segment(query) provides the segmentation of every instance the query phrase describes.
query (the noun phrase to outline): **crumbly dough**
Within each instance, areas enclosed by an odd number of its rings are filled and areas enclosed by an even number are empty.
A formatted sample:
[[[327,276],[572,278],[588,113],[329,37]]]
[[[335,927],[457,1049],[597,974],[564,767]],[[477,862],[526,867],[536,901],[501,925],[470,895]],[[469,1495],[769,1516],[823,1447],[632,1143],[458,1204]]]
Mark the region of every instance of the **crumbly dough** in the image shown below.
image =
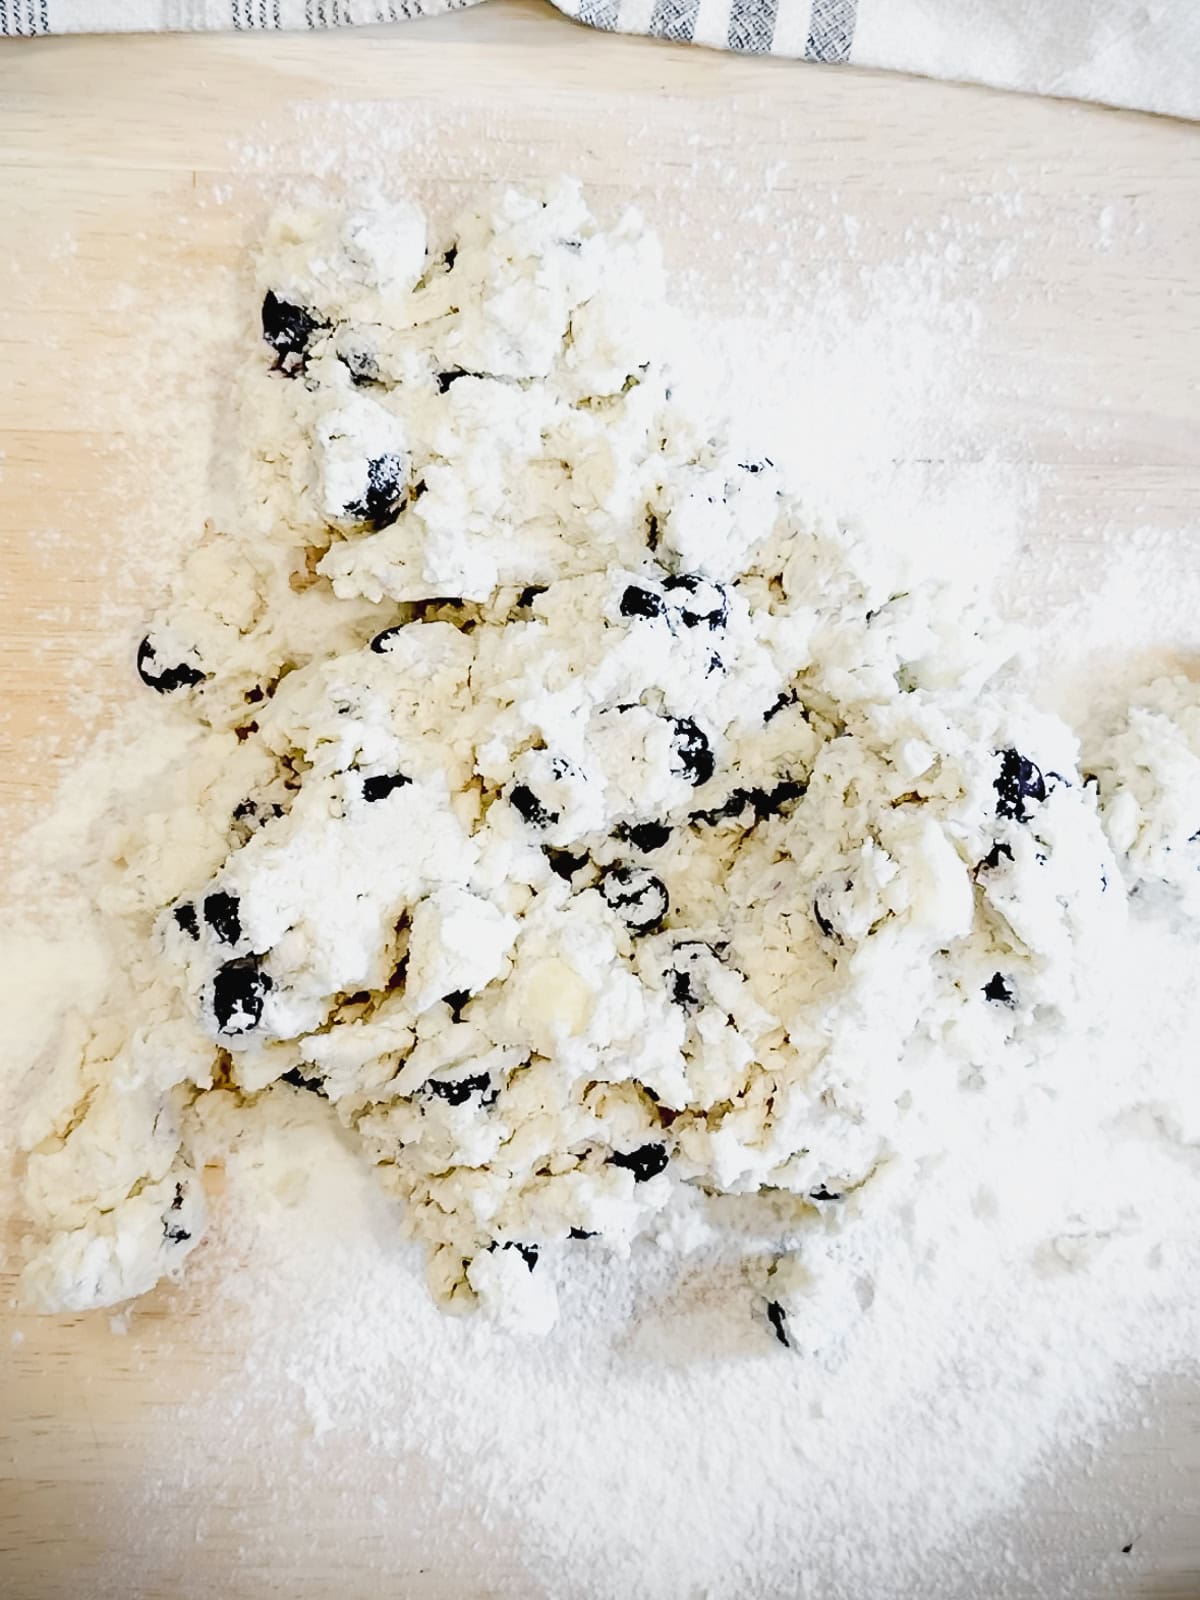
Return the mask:
[[[102,1022],[72,1020],[27,1127],[31,1210],[43,1234],[25,1285],[48,1308],[109,1303],[140,1293],[193,1249],[205,1225],[198,1167],[252,1097],[320,1094],[406,1206],[440,1299],[541,1331],[555,1320],[554,1259],[561,1250],[627,1250],[693,1194],[786,1197],[796,1225],[845,1226],[891,1164],[917,1152],[945,1094],[1019,1072],[1095,1011],[1102,982],[1098,953],[1123,914],[1124,895],[1070,731],[1016,695],[1005,680],[1006,639],[958,596],[907,582],[879,552],[803,504],[766,460],[737,450],[672,387],[659,348],[661,269],[656,245],[632,213],[604,232],[573,185],[540,197],[509,193],[441,233],[407,203],[275,219],[259,266],[263,335],[241,385],[238,515],[204,533],[136,660],[181,745],[168,784],[112,830],[104,855],[105,906],[130,934],[138,957]],[[819,1276],[809,1256],[781,1266],[772,1303],[795,1320]]]
[[[1111,844],[1121,862],[1130,890],[1162,896],[1189,918],[1200,918],[1200,684],[1181,676],[1158,678],[1133,696],[1126,710],[1085,753],[1087,768],[1098,784],[1101,818]]]

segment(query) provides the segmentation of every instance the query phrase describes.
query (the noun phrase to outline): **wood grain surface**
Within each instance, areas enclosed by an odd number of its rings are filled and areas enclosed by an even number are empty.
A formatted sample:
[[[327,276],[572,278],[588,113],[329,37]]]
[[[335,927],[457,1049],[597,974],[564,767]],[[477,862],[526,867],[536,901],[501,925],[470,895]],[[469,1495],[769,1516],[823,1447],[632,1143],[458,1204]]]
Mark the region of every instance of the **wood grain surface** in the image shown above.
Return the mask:
[[[0,793],[9,841],[47,805],[56,765],[129,690],[129,662],[111,641],[131,634],[147,605],[137,547],[148,504],[169,506],[170,441],[149,450],[121,396],[147,359],[133,344],[131,308],[183,273],[197,299],[227,312],[261,208],[261,175],[327,175],[313,108],[333,109],[352,128],[356,106],[416,130],[401,176],[426,193],[489,179],[527,180],[572,170],[601,197],[639,197],[652,214],[670,200],[663,233],[671,261],[700,270],[717,309],[739,308],[738,252],[766,253],[786,220],[805,223],[802,266],[813,280],[845,260],[847,234],[817,221],[846,209],[866,220],[867,250],[883,257],[947,217],[969,220],[999,247],[1020,233],[1014,269],[976,287],[981,304],[979,442],[1037,476],[1029,550],[1053,550],[1045,581],[1058,598],[1095,580],[1094,565],[1126,529],[1157,527],[1200,574],[1200,133],[1165,120],[886,76],[734,57],[589,32],[534,3],[501,3],[393,30],[334,34],[52,40],[0,47]],[[153,1295],[119,1336],[104,1316],[40,1319],[0,1311],[0,1594],[10,1600],[122,1597],[391,1595],[462,1600],[492,1592],[486,1574],[433,1553],[401,1514],[333,1525],[317,1484],[295,1488],[286,1513],[304,1533],[287,1549],[265,1529],[279,1506],[258,1500],[252,1462],[212,1461],[204,1440],[178,1436],[179,1399],[202,1392],[237,1355],[237,1326],[214,1327],[201,1297]],[[972,1594],[1057,1596],[1081,1561],[1132,1545],[1126,1565],[1094,1592],[1179,1600],[1200,1595],[1200,1395],[1180,1381],[1146,1397],[1152,1421],[1091,1460],[1063,1463],[1063,1491],[1028,1509],[1026,1533],[1036,1580],[989,1581]],[[173,1561],[142,1531],[125,1498],[158,1472],[167,1485],[153,1513],[196,1531],[188,1557]],[[363,1506],[392,1502],[386,1464],[363,1457]],[[1098,1515],[1082,1523],[1071,1509],[1084,1485]],[[187,1454],[197,1466],[183,1478],[167,1468]]]

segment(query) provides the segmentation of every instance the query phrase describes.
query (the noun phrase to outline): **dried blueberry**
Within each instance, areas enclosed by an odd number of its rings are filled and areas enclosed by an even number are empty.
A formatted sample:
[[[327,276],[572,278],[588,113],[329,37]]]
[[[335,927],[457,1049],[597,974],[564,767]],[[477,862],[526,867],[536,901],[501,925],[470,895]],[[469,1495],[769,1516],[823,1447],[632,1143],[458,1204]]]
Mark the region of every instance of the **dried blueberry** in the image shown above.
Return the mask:
[[[405,775],[397,773],[371,776],[364,779],[362,783],[362,794],[365,801],[371,803],[384,799],[398,789],[410,784],[411,780]]]
[[[220,942],[229,945],[237,945],[242,933],[239,914],[239,900],[225,891],[217,891],[206,896],[203,903],[204,918]]]
[[[621,824],[616,831],[616,836],[628,842],[643,853],[651,853],[663,847],[670,838],[672,830],[669,824],[654,822],[646,822],[637,824]]]
[[[1001,973],[996,972],[983,987],[983,993],[989,1001],[1000,1003],[1010,1006],[1015,1006],[1015,996],[1012,989]]]
[[[769,723],[784,710],[793,705],[798,703],[799,697],[795,689],[781,692],[773,703],[763,715],[764,725]]]
[[[338,358],[347,369],[350,375],[352,383],[357,387],[376,385],[380,380],[379,368],[375,359],[370,353],[363,350],[352,348],[338,352]]]
[[[547,592],[547,585],[531,584],[522,589],[518,597],[517,604],[519,609],[529,609],[537,597]]]
[[[375,653],[386,654],[388,644],[402,632],[405,624],[400,624],[386,629],[377,634],[370,642],[370,650]]]
[[[669,907],[669,894],[662,881],[642,867],[614,866],[604,869],[600,883],[601,894],[610,908],[617,912],[631,932],[642,934],[653,932],[660,927]]]
[[[809,1191],[808,1197],[812,1200],[819,1202],[829,1202],[842,1200],[843,1196],[842,1191],[832,1191],[824,1183]]]
[[[295,1088],[307,1091],[327,1098],[322,1078],[318,1077],[309,1077],[304,1074],[300,1067],[290,1069],[282,1074],[279,1081],[287,1083]]]
[[[786,1313],[780,1303],[772,1300],[767,1302],[766,1309],[767,1318],[779,1342],[786,1348],[791,1348],[790,1340],[787,1332]]]
[[[665,615],[666,606],[661,596],[639,585],[628,585],[623,592],[619,606],[620,614],[625,617],[655,618]]]
[[[183,902],[174,908],[173,915],[178,927],[193,940],[199,940],[199,929],[195,906],[189,902]]]
[[[497,1096],[496,1092],[488,1093],[492,1086],[490,1075],[486,1072],[454,1079],[427,1080],[425,1087],[433,1095],[444,1100],[452,1107],[463,1106],[474,1094],[479,1094],[483,1105],[492,1104]]]
[[[272,291],[268,291],[262,305],[262,324],[263,338],[276,353],[275,368],[292,377],[303,371],[309,344],[313,335],[327,327],[325,323],[304,308],[280,298]]]
[[[572,1226],[569,1230],[568,1237],[572,1239],[583,1240],[594,1238],[599,1236],[596,1231],[586,1230]]]
[[[167,694],[202,683],[206,676],[203,671],[184,662],[173,665],[161,665],[155,649],[147,636],[139,645],[136,664],[138,673],[144,683],[161,694]]]
[[[568,882],[572,880],[575,874],[588,864],[589,858],[586,853],[576,854],[566,850],[547,848],[546,853],[551,869],[556,875]]]
[[[1042,773],[1037,766],[1014,749],[999,752],[1001,767],[993,785],[998,797],[996,808],[998,816],[1019,821],[1028,821],[1027,800],[1042,801],[1046,798],[1046,788]]]
[[[456,245],[452,244],[445,252],[443,257],[444,263],[448,271],[453,269],[458,252]]]
[[[719,959],[718,950],[701,940],[685,940],[674,946],[673,963],[664,973],[671,1000],[689,1014],[701,1006],[705,997],[703,977],[695,971],[699,961],[708,958]]]
[[[244,1034],[256,1027],[261,1019],[265,995],[274,987],[270,976],[261,970],[256,957],[250,956],[226,962],[214,975],[212,990],[213,1012],[220,1032],[232,1036]]]
[[[538,1263],[539,1255],[539,1249],[537,1245],[523,1243],[515,1241],[506,1241],[499,1247],[505,1250],[517,1250],[529,1271],[533,1272]],[[495,1243],[491,1248],[496,1248]]]
[[[560,815],[542,804],[529,786],[524,784],[516,784],[509,793],[509,800],[525,822],[534,827],[543,828],[552,826],[560,820]]]
[[[361,499],[346,506],[346,514],[363,521],[376,530],[392,523],[404,508],[405,502],[404,478],[405,464],[404,459],[392,452],[367,461],[367,490]]]
[[[444,370],[435,375],[439,393],[445,394],[453,383],[463,377],[470,375],[465,369],[456,368]]]
[[[442,997],[442,1002],[450,1009],[452,1020],[456,1023],[461,1023],[463,1010],[471,998],[470,992],[466,990],[453,991]]]
[[[676,602],[680,618],[686,627],[691,628],[703,625],[713,630],[726,626],[728,618],[728,597],[723,585],[694,574],[683,574],[668,578],[663,584],[664,590],[688,596]]]
[[[808,786],[799,780],[785,778],[780,780],[769,789],[753,788],[748,793],[750,803],[754,810],[756,819],[761,821],[780,813],[784,807],[793,801],[803,797]]]
[[[999,867],[1001,859],[1006,858],[1010,863],[1014,859],[1012,847],[1006,843],[996,840],[988,853],[979,864],[979,870],[985,869],[994,870]]]
[[[694,787],[701,786],[712,777],[715,767],[715,761],[706,735],[691,718],[672,718],[675,747],[680,763],[678,770]]]
[[[669,1161],[669,1155],[665,1146],[657,1143],[647,1143],[630,1152],[615,1152],[608,1157],[608,1162],[632,1172],[636,1183],[646,1182],[664,1171]]]

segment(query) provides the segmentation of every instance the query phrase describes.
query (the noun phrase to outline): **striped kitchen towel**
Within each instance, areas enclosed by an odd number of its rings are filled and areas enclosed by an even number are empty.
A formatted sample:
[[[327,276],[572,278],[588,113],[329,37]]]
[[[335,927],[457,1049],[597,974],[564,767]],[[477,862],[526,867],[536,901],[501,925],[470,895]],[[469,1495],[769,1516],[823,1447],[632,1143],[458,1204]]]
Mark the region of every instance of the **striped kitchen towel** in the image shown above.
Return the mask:
[[[563,13],[600,29],[647,34],[724,49],[896,70],[1052,95],[1093,100],[1193,119],[1200,119],[1200,0],[553,0]],[[23,35],[68,32],[313,28],[393,22],[459,8],[476,0],[0,0],[0,34]]]

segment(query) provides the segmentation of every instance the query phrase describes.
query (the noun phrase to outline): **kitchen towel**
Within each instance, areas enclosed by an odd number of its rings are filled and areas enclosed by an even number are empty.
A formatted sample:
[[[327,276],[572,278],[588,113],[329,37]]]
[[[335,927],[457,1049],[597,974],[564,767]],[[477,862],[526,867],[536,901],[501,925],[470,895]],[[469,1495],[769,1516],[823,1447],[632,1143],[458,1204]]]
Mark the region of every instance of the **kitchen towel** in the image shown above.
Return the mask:
[[[1200,118],[1200,0],[553,0],[565,14],[600,29],[657,35],[665,39],[739,51],[895,70],[1106,103],[1195,119]],[[241,30],[316,28],[385,23],[457,9],[476,0],[0,0],[0,34],[218,29]]]

